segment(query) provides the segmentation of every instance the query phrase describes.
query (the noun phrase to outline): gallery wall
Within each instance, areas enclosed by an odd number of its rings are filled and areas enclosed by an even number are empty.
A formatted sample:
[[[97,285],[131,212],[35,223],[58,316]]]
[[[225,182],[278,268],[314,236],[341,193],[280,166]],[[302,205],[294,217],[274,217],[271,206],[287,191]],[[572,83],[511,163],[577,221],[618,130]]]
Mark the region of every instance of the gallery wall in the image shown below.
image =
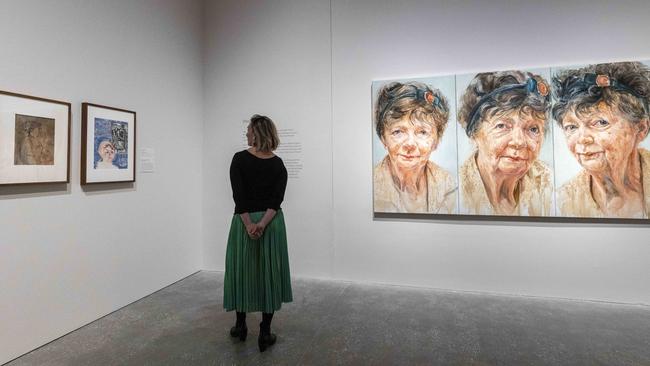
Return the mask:
[[[643,1],[496,1],[402,1],[287,0],[271,2],[210,1],[207,12],[206,109],[205,148],[204,267],[222,271],[228,223],[233,207],[227,174],[230,157],[238,148],[239,123],[253,113],[267,113],[282,126],[299,126],[304,135],[305,179],[290,181],[284,209],[287,217],[293,275],[431,287],[456,290],[650,304],[650,264],[649,225],[622,223],[560,221],[556,222],[419,218],[374,218],[372,212],[372,167],[371,82],[375,80],[457,74],[495,70],[648,59],[650,51],[646,38],[650,31],[645,15],[650,11],[650,3]]]
[[[279,129],[293,131],[292,141],[300,145],[302,170],[294,177],[290,174],[283,208],[287,224],[290,249],[291,270],[298,275],[332,278],[333,251],[332,202],[332,142],[330,80],[330,9],[328,0],[280,0],[274,1],[238,0],[234,1],[208,1],[206,9],[206,44],[204,154],[204,175],[203,208],[204,216],[204,269],[224,270],[227,234],[234,209],[229,177],[229,166],[234,153],[244,148],[244,122],[254,114],[269,115],[277,124]]]
[[[515,222],[511,221],[379,220],[372,218],[370,100],[370,80],[456,74],[517,68],[647,59],[650,51],[646,38],[650,28],[643,14],[650,12],[650,4],[642,1],[624,1],[614,4],[604,1],[496,1],[477,1],[464,2],[392,1],[334,1],[332,17],[333,41],[333,101],[334,201],[335,259],[333,275],[338,278],[405,284],[449,289],[628,302],[650,302],[650,265],[649,226],[643,225]],[[361,156],[356,162],[349,156]]]
[[[1,364],[201,269],[201,222],[203,92],[202,87],[202,2],[169,0],[108,1],[95,0],[72,1],[7,0],[0,2],[0,34],[4,35],[0,54],[0,90],[4,90],[65,101],[72,103],[71,184],[12,187],[0,186],[0,360]],[[136,184],[111,184],[80,188],[80,127],[82,101],[137,111],[137,148],[154,148],[156,168],[154,173],[136,172]]]

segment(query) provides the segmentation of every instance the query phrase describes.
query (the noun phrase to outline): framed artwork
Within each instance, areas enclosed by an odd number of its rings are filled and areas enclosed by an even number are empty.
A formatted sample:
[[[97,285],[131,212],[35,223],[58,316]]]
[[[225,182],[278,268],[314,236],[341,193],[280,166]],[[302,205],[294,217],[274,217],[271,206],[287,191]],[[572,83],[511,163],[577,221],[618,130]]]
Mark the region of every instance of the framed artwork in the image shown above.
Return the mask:
[[[0,91],[0,185],[13,185],[47,183],[69,183],[70,155],[71,104],[66,102],[19,94],[4,91]]]
[[[100,183],[119,182],[135,182],[135,162],[136,112],[117,108],[109,107],[88,103],[82,103],[82,130],[81,153],[81,185]]]
[[[496,216],[602,218],[607,219],[650,219],[650,83],[650,61],[635,61],[499,71],[411,79],[381,80],[372,82],[373,174],[373,209],[375,213],[407,213]]]

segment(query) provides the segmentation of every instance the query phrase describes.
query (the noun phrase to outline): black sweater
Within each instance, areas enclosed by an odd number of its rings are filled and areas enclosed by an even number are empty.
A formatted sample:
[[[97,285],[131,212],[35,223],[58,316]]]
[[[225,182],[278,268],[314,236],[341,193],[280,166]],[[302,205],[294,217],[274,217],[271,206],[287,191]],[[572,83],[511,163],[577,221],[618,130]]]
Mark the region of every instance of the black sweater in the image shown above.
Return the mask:
[[[235,214],[239,214],[247,212],[252,212],[265,211],[269,208],[279,210],[284,197],[287,181],[287,171],[283,163],[282,159],[277,156],[268,159],[258,158],[246,150],[242,150],[234,155],[230,167],[230,177],[235,205]]]

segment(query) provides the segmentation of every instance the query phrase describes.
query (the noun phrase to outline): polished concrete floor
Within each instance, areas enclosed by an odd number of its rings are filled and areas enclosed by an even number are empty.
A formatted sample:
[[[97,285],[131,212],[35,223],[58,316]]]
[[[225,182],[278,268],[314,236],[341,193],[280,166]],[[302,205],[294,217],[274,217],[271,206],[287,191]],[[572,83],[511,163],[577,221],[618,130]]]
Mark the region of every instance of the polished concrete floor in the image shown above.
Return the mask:
[[[223,274],[216,272],[200,272],[7,364],[12,366],[27,365],[253,365],[531,365],[650,365],[650,307],[549,299],[502,296],[306,279],[293,279],[294,300],[275,315],[272,328],[278,335],[278,343],[265,353],[258,353],[256,341],[260,314],[248,315],[249,337],[245,344],[231,339],[227,332],[234,322],[234,314],[224,312],[221,306]]]

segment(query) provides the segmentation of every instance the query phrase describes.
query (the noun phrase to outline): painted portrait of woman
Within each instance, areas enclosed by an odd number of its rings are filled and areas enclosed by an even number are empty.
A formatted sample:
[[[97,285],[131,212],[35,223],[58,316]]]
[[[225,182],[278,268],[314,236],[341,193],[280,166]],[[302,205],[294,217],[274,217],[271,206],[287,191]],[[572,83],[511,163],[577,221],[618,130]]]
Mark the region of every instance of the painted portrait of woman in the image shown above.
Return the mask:
[[[433,162],[431,158],[440,146],[448,124],[450,109],[447,99],[439,90],[427,84],[417,81],[388,82],[379,87],[375,95],[374,116],[374,126],[376,135],[375,154],[376,159],[373,178],[374,188],[374,212],[381,212],[453,214],[457,212],[457,188],[455,176],[446,169]],[[455,149],[455,136],[451,135],[448,145]],[[450,161],[455,165],[455,159]]]
[[[460,202],[461,213],[481,215],[547,216],[553,215],[553,184],[552,167],[540,159],[548,129],[548,120],[551,100],[549,84],[541,75],[526,71],[502,71],[476,74],[460,89],[458,121],[464,130],[466,137],[459,135],[459,152],[462,144],[466,146],[467,155],[459,156]],[[547,150],[553,152],[549,144]]]
[[[113,161],[114,161],[116,154],[116,149],[114,145],[111,141],[107,140],[103,140],[99,145],[97,150],[100,160],[95,163],[96,164],[95,169],[118,169],[118,167],[114,165]]]
[[[650,70],[647,65],[639,62],[622,62],[592,65],[556,71],[553,80],[555,102],[552,112],[560,132],[556,138],[556,149],[564,148],[563,143],[579,166],[579,171],[567,180],[558,181],[561,185],[557,193],[558,215],[576,217],[650,218],[650,152],[642,147],[649,131]],[[566,163],[557,167],[569,170]]]

